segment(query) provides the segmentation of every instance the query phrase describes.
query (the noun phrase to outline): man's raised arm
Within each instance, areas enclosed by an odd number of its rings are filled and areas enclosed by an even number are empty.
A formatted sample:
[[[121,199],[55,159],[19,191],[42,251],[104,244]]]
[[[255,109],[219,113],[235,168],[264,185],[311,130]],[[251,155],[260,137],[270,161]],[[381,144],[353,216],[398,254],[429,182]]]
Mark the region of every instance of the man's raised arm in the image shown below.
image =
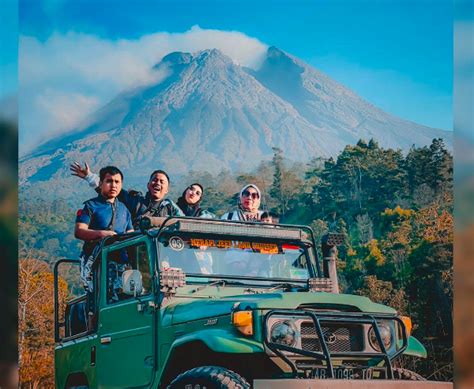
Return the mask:
[[[87,181],[90,187],[97,189],[99,185],[99,180],[100,182],[99,176],[91,171],[89,165],[85,162],[83,167],[76,161],[70,165],[71,174]]]

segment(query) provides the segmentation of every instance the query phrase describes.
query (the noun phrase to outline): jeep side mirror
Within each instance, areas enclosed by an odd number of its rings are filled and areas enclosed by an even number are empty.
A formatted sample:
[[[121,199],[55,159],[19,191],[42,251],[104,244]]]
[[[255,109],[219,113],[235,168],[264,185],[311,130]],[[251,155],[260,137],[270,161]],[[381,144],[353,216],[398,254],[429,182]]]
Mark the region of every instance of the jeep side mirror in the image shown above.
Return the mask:
[[[125,270],[122,275],[122,283],[123,291],[125,294],[134,296],[141,295],[143,291],[142,275],[139,270]]]

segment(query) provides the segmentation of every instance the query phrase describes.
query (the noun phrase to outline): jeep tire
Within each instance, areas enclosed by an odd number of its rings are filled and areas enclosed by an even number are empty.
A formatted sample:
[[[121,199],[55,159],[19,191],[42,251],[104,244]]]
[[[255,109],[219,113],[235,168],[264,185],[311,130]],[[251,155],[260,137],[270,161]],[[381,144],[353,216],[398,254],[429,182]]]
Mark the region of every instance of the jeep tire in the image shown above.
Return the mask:
[[[427,381],[424,377],[419,374],[407,369],[401,368],[393,368],[394,379],[399,380],[404,380],[423,381]]]
[[[250,387],[249,383],[237,373],[222,367],[214,366],[205,366],[191,369],[181,374],[172,381],[168,388],[169,389],[217,389],[249,389]]]

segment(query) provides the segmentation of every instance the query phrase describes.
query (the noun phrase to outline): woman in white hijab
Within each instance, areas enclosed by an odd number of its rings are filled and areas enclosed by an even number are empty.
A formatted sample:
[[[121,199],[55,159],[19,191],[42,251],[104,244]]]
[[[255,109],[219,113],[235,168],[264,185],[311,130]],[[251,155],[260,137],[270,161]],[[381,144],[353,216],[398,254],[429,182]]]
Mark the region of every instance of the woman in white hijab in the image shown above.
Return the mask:
[[[239,196],[239,202],[238,207],[239,208],[225,214],[220,218],[226,220],[251,221],[260,221],[263,211],[259,210],[261,198],[261,193],[259,189],[256,185],[252,184],[248,184],[241,189]]]

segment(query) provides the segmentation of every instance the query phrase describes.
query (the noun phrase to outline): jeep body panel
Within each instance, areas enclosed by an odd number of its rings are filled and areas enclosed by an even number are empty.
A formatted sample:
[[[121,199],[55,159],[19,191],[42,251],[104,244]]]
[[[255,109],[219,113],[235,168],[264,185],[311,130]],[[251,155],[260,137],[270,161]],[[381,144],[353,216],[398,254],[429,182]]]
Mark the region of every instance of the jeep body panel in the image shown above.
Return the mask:
[[[98,345],[98,336],[95,334],[76,339],[65,341],[57,345],[55,349],[55,370],[56,388],[65,388],[66,383],[70,375],[76,373],[81,373],[85,375],[90,386],[94,387],[96,383],[96,369],[94,361],[91,361],[91,350]]]
[[[376,303],[365,297],[355,295],[335,294],[322,292],[314,293],[290,292],[279,292],[265,293],[263,288],[261,293],[254,294],[244,293],[245,288],[227,286],[218,288],[209,287],[204,291],[195,293],[194,298],[185,299],[181,298],[173,300],[163,313],[162,325],[172,325],[197,320],[207,317],[211,317],[229,314],[235,305],[239,304],[241,309],[259,310],[278,309],[296,309],[302,306],[323,309],[333,309],[382,314],[397,314],[395,309]],[[221,297],[224,292],[232,295]],[[197,288],[188,286],[187,290]],[[202,294],[207,291],[207,295]]]
[[[173,349],[187,343],[198,341],[202,342],[211,350],[217,353],[233,353],[244,354],[249,353],[264,352],[264,348],[261,342],[255,341],[254,339],[236,335],[235,330],[213,329],[203,329],[203,330],[183,335],[174,341],[171,347]]]
[[[403,354],[405,355],[409,355],[418,357],[423,358],[427,358],[427,350],[415,337],[411,336],[408,339],[408,344],[407,348]]]

